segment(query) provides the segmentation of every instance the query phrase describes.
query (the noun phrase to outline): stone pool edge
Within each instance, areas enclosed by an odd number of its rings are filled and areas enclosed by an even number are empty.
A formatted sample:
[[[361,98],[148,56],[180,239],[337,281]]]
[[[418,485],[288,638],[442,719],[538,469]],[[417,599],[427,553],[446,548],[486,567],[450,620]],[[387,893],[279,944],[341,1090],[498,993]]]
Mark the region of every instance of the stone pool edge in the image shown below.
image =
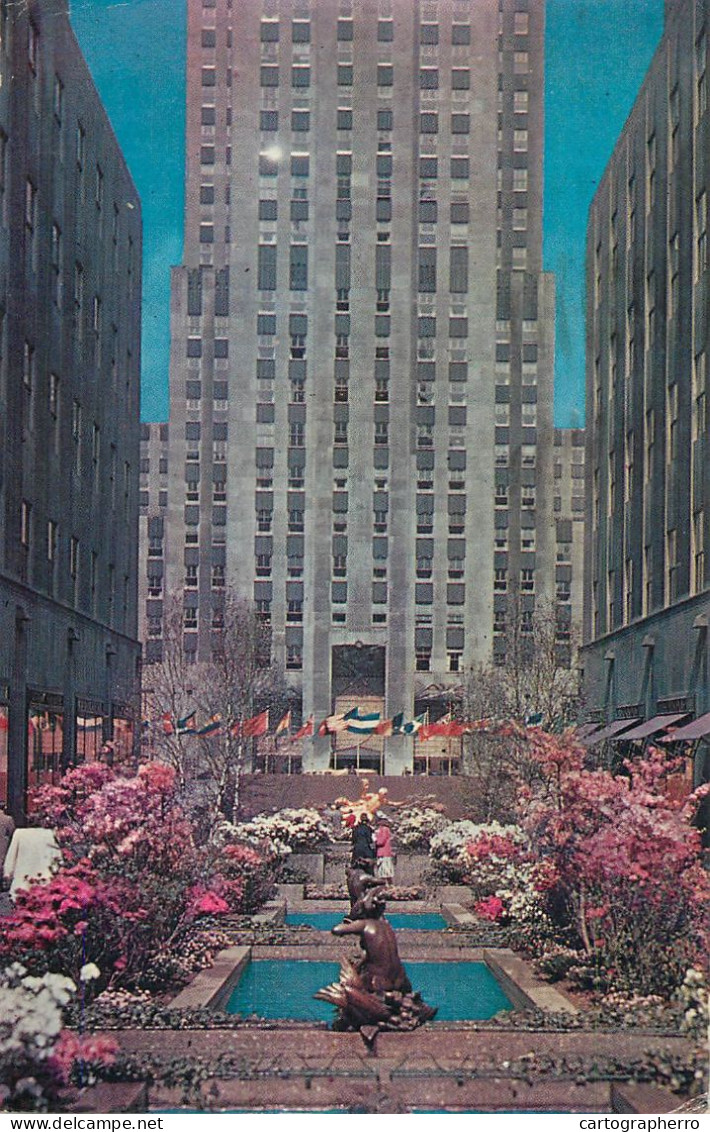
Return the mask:
[[[564,1011],[578,1015],[579,1009],[559,991],[538,979],[525,961],[508,948],[489,949],[471,949],[470,954],[460,950],[456,958],[462,961],[483,961],[500,985],[515,1010],[539,1009],[550,1012]],[[197,974],[190,984],[168,1003],[171,1009],[202,1009],[223,1010],[248,963],[256,956],[251,946],[233,946],[218,953],[211,967]],[[405,962],[416,962],[413,956],[404,956]],[[259,951],[269,951],[260,947]],[[436,1026],[436,1022],[427,1024]]]

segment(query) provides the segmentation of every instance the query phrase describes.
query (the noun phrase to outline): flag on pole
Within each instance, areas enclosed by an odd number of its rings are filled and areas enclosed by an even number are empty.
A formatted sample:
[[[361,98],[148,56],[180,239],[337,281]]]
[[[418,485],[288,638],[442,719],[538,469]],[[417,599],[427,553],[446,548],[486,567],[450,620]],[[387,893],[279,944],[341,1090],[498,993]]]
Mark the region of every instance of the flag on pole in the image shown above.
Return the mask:
[[[376,730],[381,718],[379,713],[372,713],[368,715],[358,716],[350,719],[347,726],[347,731],[356,734],[373,734]]]
[[[387,737],[393,735],[393,719],[389,719],[383,720],[378,723],[375,728],[375,735]]]
[[[208,719],[206,723],[200,728],[195,731],[197,735],[203,736],[212,734],[221,729],[222,723],[222,718],[220,714],[215,714]]]
[[[319,737],[323,737],[327,736],[328,732],[327,719],[323,719],[319,725],[317,730],[317,734]]]
[[[402,731],[406,734],[416,734],[426,722],[427,716],[426,712],[403,724]]]
[[[177,720],[177,730],[178,734],[195,733],[196,711],[193,711],[186,716]]]
[[[290,731],[291,723],[291,712],[289,709],[278,723],[275,730],[275,737],[285,732]]]
[[[161,718],[163,733],[168,736],[173,735],[175,731],[170,713],[163,713]]]
[[[308,718],[297,731],[293,737],[293,741],[294,741],[313,736],[314,730],[314,718],[312,714]]]
[[[269,724],[269,714],[268,709],[243,722],[241,729],[241,737],[246,738],[260,737],[268,732]]]

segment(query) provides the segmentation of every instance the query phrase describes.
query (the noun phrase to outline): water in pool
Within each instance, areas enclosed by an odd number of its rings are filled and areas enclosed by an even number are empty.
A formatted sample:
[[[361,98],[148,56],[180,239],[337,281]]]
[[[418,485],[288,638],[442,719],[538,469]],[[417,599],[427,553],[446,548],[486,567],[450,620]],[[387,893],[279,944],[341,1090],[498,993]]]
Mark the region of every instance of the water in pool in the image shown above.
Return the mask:
[[[331,1005],[312,999],[314,992],[339,978],[339,964],[332,962],[296,960],[257,960],[249,963],[226,1006],[227,1013],[256,1016],[273,1019],[291,1019],[331,1022],[335,1011]],[[481,1020],[489,1018],[502,1010],[512,1010],[512,1005],[485,964],[470,962],[406,962],[405,966],[415,990],[421,993],[426,1002],[438,1006],[437,1021]]]
[[[437,913],[422,913],[418,914],[408,913],[387,913],[387,918],[393,929],[440,930],[447,927],[447,921]],[[285,920],[286,925],[305,925],[324,931],[330,931],[332,927],[343,921],[343,914],[338,912],[328,912],[322,911],[309,913],[290,913],[286,915]]]

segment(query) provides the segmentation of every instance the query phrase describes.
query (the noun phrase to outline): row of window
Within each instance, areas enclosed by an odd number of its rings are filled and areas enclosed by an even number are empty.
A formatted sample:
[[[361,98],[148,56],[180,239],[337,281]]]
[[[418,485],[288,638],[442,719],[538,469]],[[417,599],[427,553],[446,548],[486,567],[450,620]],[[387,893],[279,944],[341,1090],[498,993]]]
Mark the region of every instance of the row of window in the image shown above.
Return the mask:
[[[301,44],[311,42],[311,25],[309,20],[293,19],[290,25],[291,42]],[[279,43],[281,34],[281,22],[276,19],[262,19],[260,30],[261,43]],[[451,27],[451,44],[455,46],[468,46],[471,41],[471,29],[469,23],[453,23]],[[423,45],[435,45],[439,43],[440,26],[437,22],[420,23],[419,41]],[[354,38],[354,21],[349,18],[338,18],[336,29],[336,37],[339,42],[352,42]],[[377,42],[394,42],[395,23],[392,19],[377,19]],[[203,37],[203,46],[214,46],[214,43],[205,43]]]

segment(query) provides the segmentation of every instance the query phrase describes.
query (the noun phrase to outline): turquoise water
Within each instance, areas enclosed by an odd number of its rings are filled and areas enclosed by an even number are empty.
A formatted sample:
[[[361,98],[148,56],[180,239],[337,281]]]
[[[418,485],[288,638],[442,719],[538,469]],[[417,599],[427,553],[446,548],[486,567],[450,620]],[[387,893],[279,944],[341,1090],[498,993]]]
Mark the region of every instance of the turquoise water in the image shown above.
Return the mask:
[[[225,1008],[227,1013],[246,1015],[254,1014],[262,1018],[333,1022],[334,1008],[329,1004],[314,1000],[311,996],[319,989],[338,980],[340,965],[334,962],[295,960],[257,960],[249,963]],[[485,964],[468,962],[409,962],[405,965],[415,991],[420,992],[427,1003],[438,1007],[437,1021],[484,1020],[503,1010],[512,1010],[512,1005]]]
[[[394,929],[435,930],[440,930],[447,927],[447,921],[440,915],[436,913],[394,913],[385,915],[388,921]],[[323,912],[308,913],[291,913],[286,915],[285,920],[286,925],[306,925],[324,931],[328,931],[343,920],[343,913]]]

